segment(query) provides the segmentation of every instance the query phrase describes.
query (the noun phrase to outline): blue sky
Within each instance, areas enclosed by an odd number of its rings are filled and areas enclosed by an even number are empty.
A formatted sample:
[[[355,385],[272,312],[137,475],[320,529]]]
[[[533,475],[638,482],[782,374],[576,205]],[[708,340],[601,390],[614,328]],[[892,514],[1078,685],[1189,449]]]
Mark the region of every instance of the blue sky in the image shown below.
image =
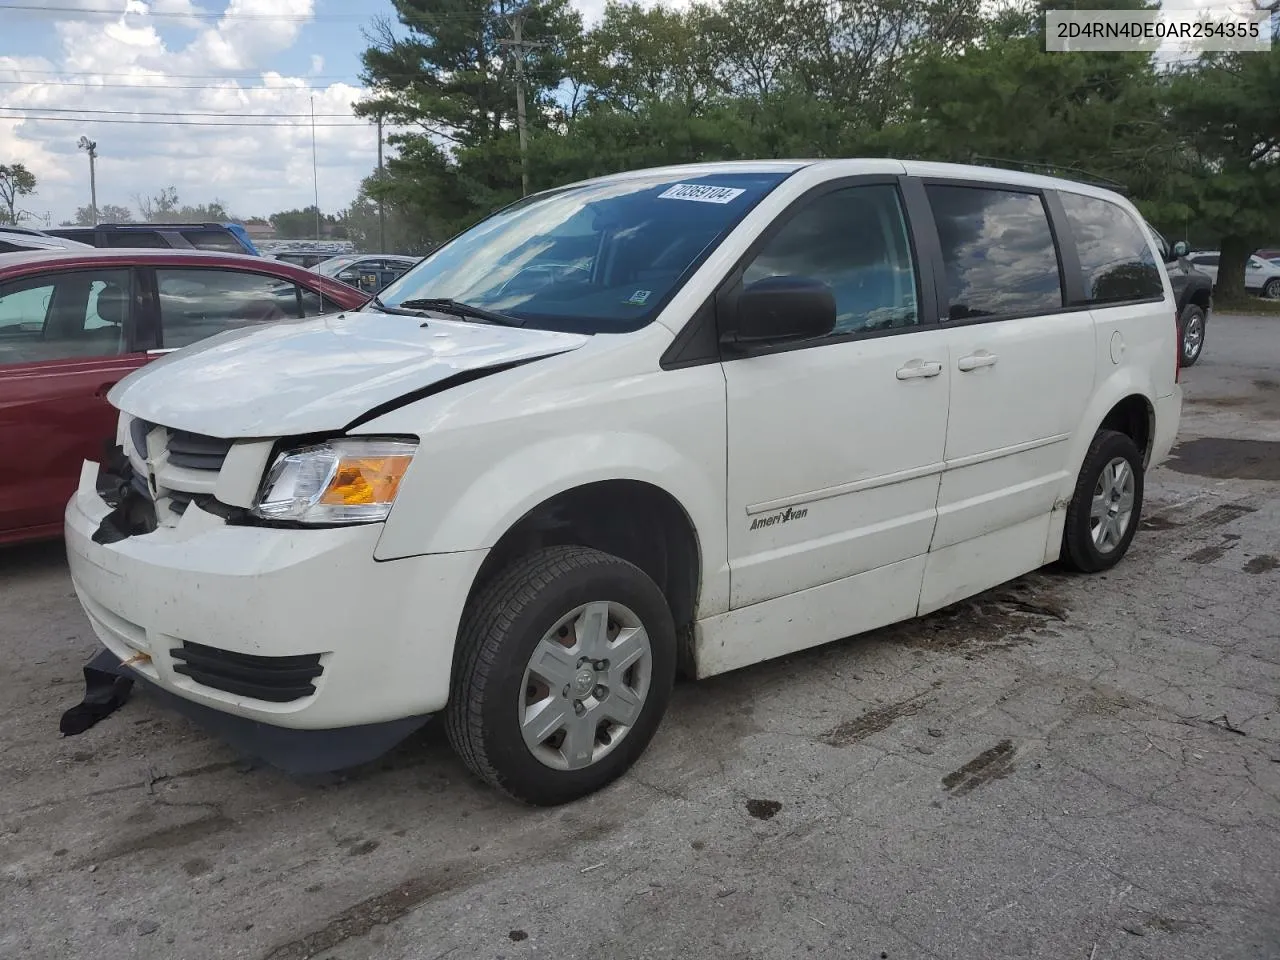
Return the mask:
[[[82,134],[97,142],[97,203],[136,206],[136,199],[173,184],[184,204],[220,200],[237,216],[259,216],[312,203],[311,97],[317,117],[316,160],[320,205],[326,212],[338,212],[354,198],[360,182],[376,166],[376,136],[372,126],[351,116],[351,104],[359,99],[360,54],[367,44],[360,31],[377,17],[392,15],[390,0],[0,0],[0,163],[24,162],[39,179],[38,193],[21,204],[28,213],[60,223],[89,202],[88,159],[75,145]],[[588,19],[598,15],[604,0],[580,0]],[[207,126],[213,124],[253,123],[261,126]]]
[[[317,186],[322,210],[337,213],[353,200],[360,182],[376,165],[376,135],[370,125],[351,116],[351,105],[363,95],[358,80],[363,26],[392,13],[391,0],[0,0],[0,163],[24,162],[40,180],[37,195],[23,199],[22,210],[57,224],[89,204],[88,157],[75,146],[82,135],[98,142],[98,202],[136,207],[136,199],[173,185],[185,204],[221,200],[236,216],[258,216],[310,204]],[[1235,6],[1248,0],[1165,0],[1165,8]],[[589,24],[599,17],[605,0],[573,0]],[[313,97],[316,116],[316,181],[313,185],[310,113]],[[987,0],[995,6],[1016,0]],[[687,0],[665,0],[681,7]]]

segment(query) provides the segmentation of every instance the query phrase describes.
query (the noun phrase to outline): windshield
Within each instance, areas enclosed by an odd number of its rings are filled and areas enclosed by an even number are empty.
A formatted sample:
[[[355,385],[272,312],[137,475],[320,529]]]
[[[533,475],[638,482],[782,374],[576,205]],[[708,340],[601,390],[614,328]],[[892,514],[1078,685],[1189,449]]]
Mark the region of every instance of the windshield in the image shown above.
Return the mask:
[[[595,333],[632,331],[649,323],[689,273],[763,196],[784,179],[787,173],[733,173],[680,177],[667,173],[572,187],[531,197],[493,215],[447,243],[382,291],[378,299],[390,308],[427,299],[446,299],[504,314],[524,326],[557,331]]]

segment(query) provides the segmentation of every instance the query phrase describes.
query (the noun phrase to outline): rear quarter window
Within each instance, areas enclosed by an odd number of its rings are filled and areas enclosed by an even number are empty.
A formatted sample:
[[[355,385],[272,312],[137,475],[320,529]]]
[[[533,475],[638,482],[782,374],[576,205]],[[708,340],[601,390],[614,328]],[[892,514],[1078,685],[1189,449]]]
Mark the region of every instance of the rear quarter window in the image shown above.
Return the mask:
[[[1093,303],[1157,300],[1163,298],[1163,287],[1155,255],[1135,218],[1120,206],[1104,199],[1063,192],[1060,196],[1077,252],[1083,277],[1086,302]]]
[[[230,232],[208,230],[190,231],[183,230],[182,234],[185,238],[194,248],[202,250],[242,254],[246,252],[244,247],[240,243]]]

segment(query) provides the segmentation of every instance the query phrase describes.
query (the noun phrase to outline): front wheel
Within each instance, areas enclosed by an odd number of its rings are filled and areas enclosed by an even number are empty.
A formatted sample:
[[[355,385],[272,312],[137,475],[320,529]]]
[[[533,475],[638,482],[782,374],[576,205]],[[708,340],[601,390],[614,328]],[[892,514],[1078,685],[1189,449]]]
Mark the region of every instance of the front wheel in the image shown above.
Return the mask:
[[[1207,321],[1205,310],[1196,304],[1188,304],[1183,310],[1181,318],[1181,345],[1182,355],[1181,366],[1188,367],[1194,365],[1201,355],[1204,343]]]
[[[1263,289],[1263,297],[1270,299],[1280,299],[1280,278],[1273,278],[1266,283]]]
[[[1083,463],[1066,517],[1062,558],[1067,565],[1080,572],[1098,572],[1111,568],[1121,560],[1129,548],[1140,519],[1144,488],[1142,456],[1130,436],[1104,428],[1096,434]]]
[[[455,751],[476,775],[521,801],[546,806],[569,802],[602,788],[626,771],[646,748],[663,717],[674,682],[677,644],[672,614],[660,589],[644,572],[624,560],[589,548],[566,546],[543,549],[516,560],[479,593],[464,614],[446,718],[447,732]]]

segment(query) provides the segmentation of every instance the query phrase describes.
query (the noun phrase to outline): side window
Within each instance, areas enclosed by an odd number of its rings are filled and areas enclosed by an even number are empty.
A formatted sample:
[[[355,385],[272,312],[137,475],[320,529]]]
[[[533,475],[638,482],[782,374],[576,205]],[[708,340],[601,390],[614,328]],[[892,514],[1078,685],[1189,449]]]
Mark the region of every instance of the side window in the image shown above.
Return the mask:
[[[193,248],[204,250],[241,254],[245,252],[244,248],[234,236],[229,232],[209,230],[197,230],[195,231],[183,231],[183,235]]]
[[[157,268],[156,273],[163,347],[167,349],[180,348],[226,330],[298,317],[297,289],[292,282],[267,275],[244,271],[208,269],[179,269]]]
[[[1078,194],[1063,192],[1060,196],[1077,250],[1083,274],[1086,301],[1100,303],[1163,298],[1163,288],[1155,256],[1136,221],[1127,211],[1112,202]]]
[[[1219,257],[1216,255],[1205,255],[1203,256],[1197,256],[1193,258],[1193,263],[1215,267],[1219,265]]]
[[[134,231],[112,232],[106,233],[106,246],[112,248],[166,248],[170,246],[158,232],[146,230]]]
[[[303,287],[299,287],[301,297],[304,317],[311,317],[316,316],[329,312],[334,312],[339,309],[332,301],[322,296],[319,292]]]
[[[1055,312],[1064,302],[1055,245],[1044,205],[1040,195],[1001,189],[933,184],[926,187],[941,242],[950,320]]]
[[[848,188],[819,197],[790,218],[747,267],[743,277],[744,287],[768,277],[791,276],[820,280],[830,287],[836,299],[837,319],[834,334],[912,326],[919,322],[915,277],[903,211],[896,188],[888,184]]]
[[[98,271],[78,271],[23,279],[0,285],[0,365],[113,356],[127,352],[127,322],[130,300],[130,274],[128,270],[102,270]]]

